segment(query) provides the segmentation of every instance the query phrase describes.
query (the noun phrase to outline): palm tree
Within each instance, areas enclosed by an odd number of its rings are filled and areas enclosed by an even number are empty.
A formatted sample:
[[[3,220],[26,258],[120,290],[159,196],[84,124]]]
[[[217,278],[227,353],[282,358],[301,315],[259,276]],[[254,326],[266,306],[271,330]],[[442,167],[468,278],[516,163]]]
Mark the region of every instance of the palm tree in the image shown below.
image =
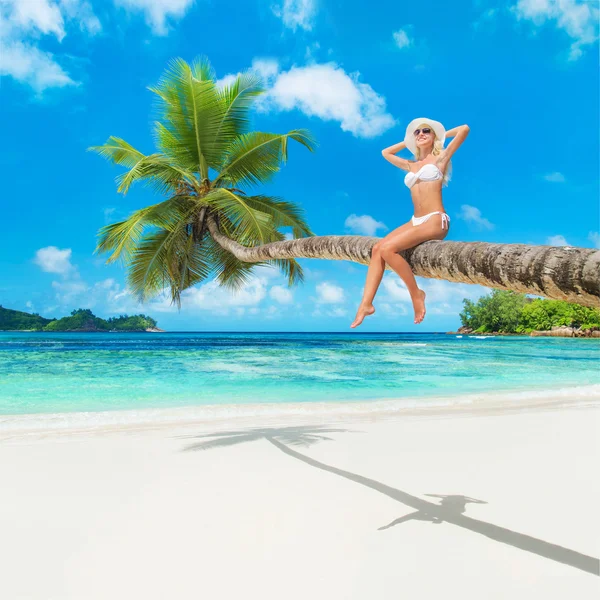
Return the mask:
[[[111,136],[105,144],[88,148],[116,164],[127,167],[128,171],[117,178],[118,190],[125,195],[134,182],[141,180],[167,199],[135,212],[124,221],[107,225],[100,230],[96,252],[110,252],[107,262],[121,260],[128,268],[128,285],[142,303],[169,287],[172,300],[180,306],[181,292],[216,273],[218,283],[231,289],[243,287],[256,263],[277,265],[287,275],[289,286],[303,280],[302,268],[293,258],[266,258],[250,263],[240,260],[206,233],[208,221],[228,238],[247,247],[285,240],[279,227],[291,227],[295,238],[312,234],[297,207],[278,198],[262,195],[248,195],[247,190],[272,178],[287,159],[289,139],[313,151],[316,144],[307,130],[299,129],[283,134],[248,131],[248,115],[253,100],[264,91],[257,75],[250,73],[239,75],[232,84],[219,89],[213,69],[204,56],[189,65],[181,59],[174,59],[156,87],[148,88],[158,96],[159,119],[154,124],[154,137],[158,152],[146,156],[121,138]]]
[[[314,152],[316,144],[309,131],[300,128],[284,134],[249,131],[249,112],[255,99],[265,91],[258,77],[250,72],[238,75],[232,84],[218,88],[214,71],[207,58],[202,56],[189,65],[181,58],[172,60],[157,86],[148,88],[158,96],[158,118],[154,125],[154,137],[158,152],[146,156],[122,139],[112,135],[104,145],[88,148],[128,170],[117,178],[118,190],[125,195],[134,181],[143,181],[167,199],[137,211],[125,220],[101,228],[96,251],[110,253],[107,262],[120,260],[128,269],[128,286],[142,302],[169,288],[172,301],[180,306],[182,291],[215,275],[218,283],[235,291],[245,284],[257,264],[277,265],[287,277],[289,287],[304,280],[297,258],[337,259],[369,264],[372,246],[379,238],[368,236],[314,236],[303,218],[301,209],[281,199],[249,192],[256,186],[269,181],[287,160],[289,139]],[[600,251],[585,248],[433,241],[402,252],[416,275],[540,295],[600,307]],[[291,227],[293,239],[287,240],[280,227]]]

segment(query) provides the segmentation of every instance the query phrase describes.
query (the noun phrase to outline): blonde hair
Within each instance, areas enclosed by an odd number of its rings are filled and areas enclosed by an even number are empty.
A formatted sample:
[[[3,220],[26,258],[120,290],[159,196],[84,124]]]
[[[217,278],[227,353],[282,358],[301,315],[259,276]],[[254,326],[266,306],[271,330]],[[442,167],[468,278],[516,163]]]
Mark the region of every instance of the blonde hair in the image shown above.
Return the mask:
[[[418,126],[421,128],[424,126],[431,128],[431,130],[434,136],[434,141],[433,148],[431,153],[435,156],[440,156],[444,148],[443,147],[442,141],[438,139],[433,129],[428,123],[424,123]],[[451,159],[447,165],[446,172],[443,178],[443,186],[447,186],[451,178],[452,170],[452,164]],[[416,149],[415,158],[417,162],[421,160],[420,153],[420,149],[417,145]]]

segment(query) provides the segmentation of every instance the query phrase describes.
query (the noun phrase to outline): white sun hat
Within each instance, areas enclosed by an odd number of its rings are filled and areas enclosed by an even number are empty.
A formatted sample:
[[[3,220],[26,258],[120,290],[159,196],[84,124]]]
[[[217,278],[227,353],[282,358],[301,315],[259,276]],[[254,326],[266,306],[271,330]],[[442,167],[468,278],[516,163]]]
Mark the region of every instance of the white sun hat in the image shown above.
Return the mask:
[[[439,122],[428,118],[415,118],[407,125],[404,141],[407,148],[416,156],[416,152],[417,148],[414,134],[414,130],[418,128],[422,124],[429,125],[435,133],[437,139],[442,141],[442,147],[445,142],[445,136],[446,134],[444,126]]]

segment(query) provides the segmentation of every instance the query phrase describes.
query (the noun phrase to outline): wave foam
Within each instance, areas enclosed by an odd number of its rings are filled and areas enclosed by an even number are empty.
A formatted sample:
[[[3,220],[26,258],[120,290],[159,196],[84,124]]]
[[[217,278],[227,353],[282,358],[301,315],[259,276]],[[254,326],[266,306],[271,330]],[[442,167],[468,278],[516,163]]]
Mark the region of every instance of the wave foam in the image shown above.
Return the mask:
[[[557,389],[475,393],[458,396],[395,398],[366,401],[289,403],[285,404],[207,405],[165,409],[151,409],[0,416],[0,437],[26,436],[31,434],[78,433],[130,429],[143,429],[195,423],[285,417],[340,418],[358,416],[376,417],[397,414],[423,414],[442,409],[515,409],[539,406],[593,406],[600,405],[600,384]]]

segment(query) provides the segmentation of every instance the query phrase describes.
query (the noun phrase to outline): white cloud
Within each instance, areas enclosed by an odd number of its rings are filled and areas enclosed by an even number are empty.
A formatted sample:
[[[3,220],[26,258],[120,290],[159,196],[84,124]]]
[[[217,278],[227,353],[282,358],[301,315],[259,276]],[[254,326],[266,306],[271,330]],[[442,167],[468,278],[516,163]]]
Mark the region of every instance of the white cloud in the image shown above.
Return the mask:
[[[461,211],[458,215],[458,217],[473,225],[479,229],[486,229],[490,230],[494,228],[494,225],[487,219],[482,217],[481,212],[478,208],[466,204],[461,206]]]
[[[11,76],[16,80],[29,85],[39,94],[48,88],[71,86],[78,85],[62,68],[55,60],[53,54],[41,51],[34,46],[18,41],[8,41],[0,44],[0,76]]]
[[[114,3],[124,8],[130,12],[143,12],[145,20],[155,35],[164,36],[169,33],[169,28],[166,21],[182,18],[194,2],[194,0],[114,0]]]
[[[293,31],[299,28],[306,30],[311,30],[313,26],[316,13],[316,0],[283,0],[283,4],[272,6],[272,11],[277,17],[281,18],[285,26]]]
[[[233,84],[237,78],[238,74],[228,74],[223,77],[224,78],[218,79],[215,82],[215,83],[217,87],[221,88],[225,86],[229,86]]]
[[[411,302],[411,297],[403,281],[397,276],[386,276],[385,273],[381,283],[383,290],[388,293],[384,297],[394,301],[407,303]]]
[[[268,86],[272,84],[279,71],[279,64],[277,60],[272,58],[254,58],[249,70],[260,76],[263,82],[263,85]],[[234,74],[227,74],[222,78],[216,80],[215,83],[217,87],[221,87],[233,84],[236,79],[241,73],[241,72]],[[257,104],[261,102],[261,97],[258,97],[256,101]]]
[[[369,138],[379,135],[396,124],[395,119],[386,112],[386,103],[384,97],[376,93],[370,85],[359,81],[360,74],[356,72],[348,74],[334,63],[312,64],[302,67],[295,66],[287,71],[281,71],[278,61],[271,58],[254,58],[250,69],[262,76],[267,92],[256,99],[255,106],[259,112],[299,110],[309,116],[314,116],[326,121],[338,121],[343,131],[348,131],[357,137]],[[235,80],[236,74],[226,74],[223,78],[216,80],[217,85],[231,84]]]
[[[273,305],[270,305],[264,312],[264,318],[267,319],[271,319],[276,318],[281,316],[281,312],[279,308]]]
[[[340,303],[344,301],[344,292],[343,288],[328,282],[322,282],[316,285],[317,299],[317,303]]]
[[[600,250],[600,233],[598,232],[593,232],[593,231],[589,233],[588,238],[591,241],[595,248],[599,248]]]
[[[544,179],[550,182],[561,182],[559,183],[565,182],[565,178],[563,174],[559,172],[555,172],[544,175]]]
[[[288,304],[292,302],[293,296],[289,289],[285,287],[280,285],[276,285],[271,288],[269,292],[269,296],[281,304]]]
[[[74,267],[70,262],[72,251],[70,248],[62,250],[54,246],[48,246],[37,251],[33,260],[44,272],[55,273],[65,276],[74,271]]]
[[[79,278],[60,282],[58,281],[53,281],[52,286],[56,293],[56,298],[60,305],[70,304],[75,301],[81,303],[83,301],[84,306],[80,306],[83,308],[91,308],[95,302],[90,302],[89,298],[82,299],[84,294],[90,290],[89,286]]]
[[[517,19],[531,21],[537,27],[544,25],[546,21],[554,23],[557,28],[563,30],[573,41],[570,47],[568,60],[575,60],[582,56],[584,47],[594,44],[599,38],[598,34],[599,10],[596,2],[590,2],[583,0],[518,0],[517,4],[510,9]]]
[[[76,28],[90,35],[95,35],[101,31],[101,23],[95,15],[89,2],[82,0],[60,0],[57,4],[46,0],[0,0],[0,76],[11,76],[16,80],[33,88],[39,95],[48,88],[78,85],[56,60],[53,53],[41,50],[38,46],[41,36],[54,36],[60,43],[67,34],[67,29],[72,30]]]
[[[219,286],[217,281],[213,280],[199,287],[189,288],[182,293],[182,308],[197,310],[209,310],[212,314],[227,315],[233,309],[237,307],[256,306],[266,297],[266,287],[263,279],[254,276],[241,290],[233,292]],[[173,310],[166,298],[163,305],[156,305],[155,310]]]
[[[386,302],[377,302],[377,310],[389,316],[399,316],[408,314],[408,311],[405,305],[399,304],[394,304]]]
[[[268,265],[256,265],[253,269],[253,275],[258,278],[264,281],[265,285],[267,283],[266,279],[267,280],[275,279],[281,276],[281,271],[276,266]]]
[[[393,33],[393,38],[398,48],[402,49],[409,46],[413,44],[413,40],[409,36],[407,32],[403,29],[399,29]]]
[[[83,0],[60,0],[60,7],[67,19],[74,21],[78,24],[80,30],[93,35],[99,33],[102,29],[101,23],[94,13],[90,2]]]
[[[299,110],[309,116],[315,116],[326,121],[332,120],[340,123],[342,130],[350,132],[357,137],[370,138],[381,134],[395,124],[394,118],[386,112],[385,98],[375,92],[369,84],[359,82],[359,72],[349,74],[332,62],[324,64],[314,64],[303,67],[294,67],[278,74],[271,88],[257,105],[258,109],[264,112],[272,109],[282,111]]]
[[[426,302],[427,310],[434,314],[457,314],[462,308],[462,301],[465,297],[475,301],[481,296],[490,292],[489,288],[476,284],[455,283],[444,280],[433,279],[418,277],[417,281],[418,287],[426,292]],[[394,273],[386,271],[382,280],[381,286],[374,302],[375,306],[379,307],[378,299],[386,306],[385,312],[400,311],[399,314],[407,314],[402,305],[412,305],[411,297],[403,281]]]
[[[260,75],[266,85],[270,85],[279,72],[280,68],[277,60],[272,58],[253,58],[251,69],[259,75]]]
[[[345,308],[339,307],[334,307],[330,309],[317,308],[311,312],[311,317],[330,317],[337,318],[344,317],[348,316],[348,312]]]
[[[553,236],[549,236],[546,241],[546,245],[555,246],[569,246],[569,244],[563,235],[555,235]]]
[[[351,214],[346,218],[344,226],[359,234],[369,236],[374,236],[378,228],[379,229],[388,230],[388,228],[384,223],[377,221],[368,215],[363,215],[359,216],[355,214]]]

